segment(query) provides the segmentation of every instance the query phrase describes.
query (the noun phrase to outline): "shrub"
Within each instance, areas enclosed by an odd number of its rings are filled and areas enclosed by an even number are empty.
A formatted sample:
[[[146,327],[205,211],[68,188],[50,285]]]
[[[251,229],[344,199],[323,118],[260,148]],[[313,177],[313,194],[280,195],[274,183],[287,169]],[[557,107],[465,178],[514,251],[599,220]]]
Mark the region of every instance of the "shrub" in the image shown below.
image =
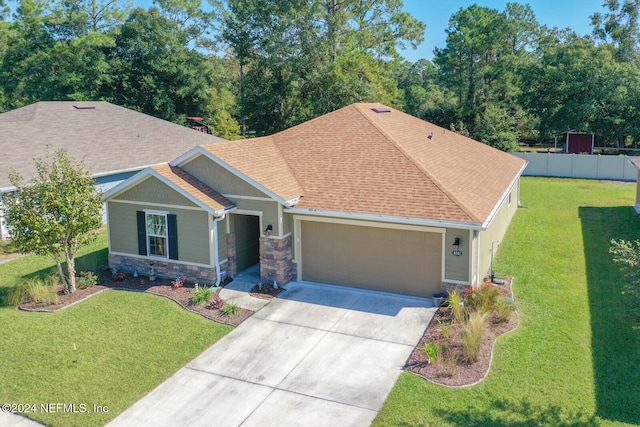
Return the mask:
[[[233,303],[225,303],[223,307],[220,310],[221,314],[225,316],[229,316],[237,314],[240,310],[240,307]]]
[[[10,305],[17,306],[23,303],[36,303],[46,305],[56,304],[59,302],[57,276],[48,276],[44,278],[33,278],[27,279],[9,291],[4,302]]]
[[[459,322],[463,320],[464,316],[464,301],[461,294],[459,290],[454,290],[449,293],[449,297],[447,299],[448,305],[450,306],[453,316],[454,320]]]
[[[224,300],[217,295],[213,296],[213,300],[209,303],[207,307],[212,309],[216,309],[221,310],[224,306],[225,304]]]
[[[81,271],[78,277],[76,277],[76,287],[79,289],[85,289],[95,285],[99,283],[99,279],[97,275],[90,271]]]
[[[440,329],[441,329],[443,336],[446,340],[450,338],[451,331],[453,324],[452,322],[445,322],[438,320]]]
[[[499,298],[497,302],[495,307],[497,316],[498,323],[503,323],[509,321],[511,315],[515,310],[515,305],[513,299],[506,297],[502,297],[504,298]]]
[[[470,288],[464,295],[465,306],[469,312],[479,309],[486,313],[492,312],[499,298],[499,290],[490,283],[486,283],[476,289]]]
[[[476,310],[469,313],[468,319],[463,326],[462,336],[463,342],[463,356],[466,361],[471,362],[475,362],[479,353],[482,341],[484,326],[489,314],[480,310]]]
[[[214,288],[210,287],[202,286],[195,290],[191,295],[189,303],[192,305],[202,305],[208,303],[213,298],[214,292],[213,293]]]
[[[429,342],[424,344],[421,348],[427,358],[427,363],[430,364],[433,362],[435,363],[436,356],[437,352],[437,343],[435,342]]]

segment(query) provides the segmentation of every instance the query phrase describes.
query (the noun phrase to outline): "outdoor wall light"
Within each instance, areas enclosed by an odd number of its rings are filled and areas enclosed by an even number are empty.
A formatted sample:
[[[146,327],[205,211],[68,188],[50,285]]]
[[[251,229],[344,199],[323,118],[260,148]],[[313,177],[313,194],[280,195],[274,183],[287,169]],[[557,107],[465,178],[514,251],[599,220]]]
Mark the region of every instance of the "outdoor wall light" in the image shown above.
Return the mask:
[[[453,249],[452,254],[455,256],[460,256],[462,255],[462,251],[459,250],[460,243],[461,241],[460,237],[455,237],[454,240],[453,245]]]
[[[273,230],[273,228],[271,224],[268,224],[265,230],[265,232],[268,236]]]

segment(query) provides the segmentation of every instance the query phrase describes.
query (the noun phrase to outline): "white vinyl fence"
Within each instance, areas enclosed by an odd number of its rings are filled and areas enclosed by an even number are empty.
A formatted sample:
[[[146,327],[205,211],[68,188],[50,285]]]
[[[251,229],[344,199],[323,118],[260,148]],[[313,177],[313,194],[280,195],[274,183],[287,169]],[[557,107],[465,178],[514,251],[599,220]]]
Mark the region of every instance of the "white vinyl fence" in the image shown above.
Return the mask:
[[[625,181],[637,181],[638,171],[629,161],[632,157],[624,155],[617,156],[613,155],[564,154],[552,153],[534,153],[518,152],[513,154],[529,162],[523,175],[532,176],[565,177]]]

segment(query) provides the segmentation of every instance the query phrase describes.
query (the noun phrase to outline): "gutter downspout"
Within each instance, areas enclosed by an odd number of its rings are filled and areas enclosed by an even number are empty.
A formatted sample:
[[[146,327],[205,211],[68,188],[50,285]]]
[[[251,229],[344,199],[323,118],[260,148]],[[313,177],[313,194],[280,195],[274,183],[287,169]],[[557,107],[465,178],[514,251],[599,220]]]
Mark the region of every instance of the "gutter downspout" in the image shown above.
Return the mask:
[[[220,266],[219,255],[219,249],[218,244],[219,246],[218,231],[218,223],[226,218],[226,212],[220,216],[215,218],[213,222],[213,236],[214,242],[213,246],[214,254],[214,260],[216,271],[216,281],[214,286],[219,286],[221,282]]]
[[[481,255],[480,232],[479,230],[475,230],[476,236],[476,242],[477,246],[476,255],[476,282],[473,286],[477,288],[482,279],[479,274],[481,270],[480,261],[481,263]]]

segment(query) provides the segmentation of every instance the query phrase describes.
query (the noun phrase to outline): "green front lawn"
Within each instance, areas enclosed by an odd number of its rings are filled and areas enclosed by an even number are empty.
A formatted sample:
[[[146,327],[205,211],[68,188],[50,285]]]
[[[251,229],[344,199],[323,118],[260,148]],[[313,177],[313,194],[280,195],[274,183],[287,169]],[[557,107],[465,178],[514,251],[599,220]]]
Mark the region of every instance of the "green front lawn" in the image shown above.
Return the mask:
[[[108,291],[57,313],[24,313],[12,307],[0,307],[0,403],[36,404],[36,412],[26,415],[48,425],[59,426],[102,426],[147,393],[196,356],[231,330],[229,326],[218,324],[186,311],[166,298],[141,293],[121,291]],[[46,258],[31,256],[0,265],[0,293],[17,283],[21,277],[48,272],[53,263]],[[106,263],[106,235],[102,233],[100,240],[87,249],[79,260],[80,269],[92,269]],[[78,413],[64,413],[75,409]],[[102,406],[95,412],[94,405]],[[47,407],[50,413],[42,412]]]
[[[521,203],[526,206],[517,213],[495,263],[496,272],[515,275],[514,289],[521,323],[514,332],[499,339],[489,377],[475,387],[455,389],[434,385],[412,374],[403,373],[376,420],[374,426],[522,426],[529,425],[560,426],[640,425],[640,320],[630,301],[620,293],[623,280],[608,251],[610,239],[640,239],[640,218],[633,209],[635,185],[582,180],[523,178]]]

